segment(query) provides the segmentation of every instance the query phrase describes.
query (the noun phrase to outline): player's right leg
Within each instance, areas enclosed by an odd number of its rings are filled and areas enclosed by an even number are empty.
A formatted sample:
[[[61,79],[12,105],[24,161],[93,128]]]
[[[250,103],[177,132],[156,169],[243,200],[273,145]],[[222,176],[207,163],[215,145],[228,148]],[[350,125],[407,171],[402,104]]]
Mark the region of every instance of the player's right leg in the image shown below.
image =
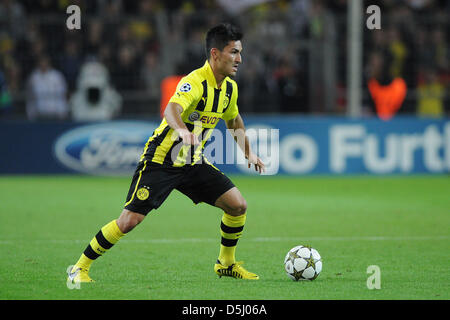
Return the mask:
[[[124,236],[140,223],[151,210],[158,208],[171,192],[182,176],[183,171],[175,169],[168,170],[159,165],[154,165],[145,161],[138,164],[130,185],[124,208],[119,218],[110,222],[101,228],[101,229],[90,242],[73,268],[69,271],[68,280],[74,282],[93,282],[89,275],[89,269],[93,261],[105,253]]]
[[[89,270],[94,260],[101,256],[114,246],[119,240],[138,225],[145,217],[145,215],[125,209],[124,208],[119,218],[110,222],[101,228],[99,232],[94,236],[82,254],[77,262],[72,268],[68,274],[69,281],[77,283],[78,282],[93,282],[89,275]]]

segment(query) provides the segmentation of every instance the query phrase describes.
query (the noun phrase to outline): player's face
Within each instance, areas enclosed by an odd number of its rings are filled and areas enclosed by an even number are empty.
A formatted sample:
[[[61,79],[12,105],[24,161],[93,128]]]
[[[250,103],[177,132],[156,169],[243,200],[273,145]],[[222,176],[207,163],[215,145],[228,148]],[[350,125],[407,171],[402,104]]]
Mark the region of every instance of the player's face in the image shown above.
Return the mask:
[[[242,52],[242,45],[240,40],[235,41],[229,41],[227,46],[220,52],[218,61],[221,72],[224,76],[235,76],[237,72],[239,63],[242,63],[241,50]]]

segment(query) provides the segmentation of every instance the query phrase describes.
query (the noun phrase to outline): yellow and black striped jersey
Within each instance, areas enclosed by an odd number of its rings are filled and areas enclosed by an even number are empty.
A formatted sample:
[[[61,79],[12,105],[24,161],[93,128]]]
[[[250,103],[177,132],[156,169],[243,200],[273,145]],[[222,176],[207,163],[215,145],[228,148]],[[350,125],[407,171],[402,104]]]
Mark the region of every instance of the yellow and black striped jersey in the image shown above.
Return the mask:
[[[236,82],[227,76],[222,83],[220,88],[218,88],[212,69],[208,61],[202,67],[197,69],[181,79],[174,94],[169,102],[173,102],[179,104],[183,109],[181,117],[188,129],[199,137],[200,144],[197,146],[184,146],[177,134],[168,124],[165,117],[147,142],[140,160],[149,160],[155,163],[174,166],[183,166],[187,164],[193,165],[202,159],[204,145],[210,137],[215,127],[220,119],[229,120],[234,119],[238,114],[237,97],[238,99],[238,91]]]

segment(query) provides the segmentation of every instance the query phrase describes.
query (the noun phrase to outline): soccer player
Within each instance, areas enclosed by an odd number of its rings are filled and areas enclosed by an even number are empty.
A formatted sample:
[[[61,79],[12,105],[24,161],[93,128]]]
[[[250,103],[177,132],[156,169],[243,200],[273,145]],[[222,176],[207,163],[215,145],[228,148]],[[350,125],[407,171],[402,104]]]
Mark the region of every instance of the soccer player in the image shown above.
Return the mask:
[[[235,258],[236,245],[242,234],[246,218],[247,204],[239,190],[228,177],[211,164],[202,153],[204,147],[219,119],[223,119],[248,161],[248,167],[254,166],[255,170],[261,173],[265,171],[265,165],[257,155],[252,152],[248,139],[245,135],[245,127],[237,106],[238,89],[235,81],[229,77],[235,76],[242,59],[242,32],[235,26],[225,23],[214,27],[207,32],[206,39],[207,60],[204,65],[181,79],[164,112],[164,117],[160,125],[148,140],[133,177],[123,210],[118,219],[112,221],[102,227],[86,248],[68,275],[68,279],[73,282],[93,282],[88,273],[92,262],[102,255],[142,221],[152,209],[157,209],[174,188],[191,198],[194,203],[204,202],[223,210],[220,228],[221,241],[219,255],[214,267],[214,272],[220,276],[228,276],[241,279],[259,279],[258,275],[248,271]]]

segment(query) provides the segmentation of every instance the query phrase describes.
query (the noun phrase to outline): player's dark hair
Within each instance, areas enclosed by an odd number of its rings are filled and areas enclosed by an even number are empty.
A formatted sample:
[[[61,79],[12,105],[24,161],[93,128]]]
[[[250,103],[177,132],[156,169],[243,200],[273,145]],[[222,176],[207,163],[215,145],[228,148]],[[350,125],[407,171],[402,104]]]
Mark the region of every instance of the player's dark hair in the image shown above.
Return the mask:
[[[229,41],[237,41],[243,39],[243,34],[241,30],[236,26],[229,23],[222,23],[214,27],[209,30],[206,35],[206,56],[209,60],[210,52],[211,48],[216,48],[222,51],[226,45],[227,46]]]

